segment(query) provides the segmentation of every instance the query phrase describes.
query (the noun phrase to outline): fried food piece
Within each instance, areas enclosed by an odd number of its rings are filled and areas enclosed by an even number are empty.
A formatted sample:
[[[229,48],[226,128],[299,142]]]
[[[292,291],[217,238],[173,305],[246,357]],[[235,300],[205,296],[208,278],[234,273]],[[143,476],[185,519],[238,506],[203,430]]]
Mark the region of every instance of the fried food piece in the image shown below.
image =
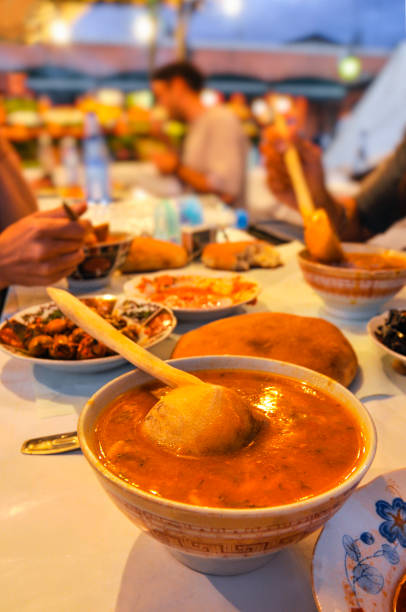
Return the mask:
[[[21,329],[21,333],[25,331],[25,326],[14,322],[7,321],[7,322],[0,330],[0,341],[5,344],[18,348],[24,349],[23,339],[17,334],[19,325]]]
[[[61,334],[55,336],[52,343],[49,348],[49,353],[52,358],[62,360],[67,360],[75,358],[76,347],[66,335]]]
[[[86,334],[86,335],[80,342],[77,347],[76,354],[77,359],[85,359],[105,357],[108,354],[113,354],[109,352],[106,346],[90,336]]]
[[[104,242],[108,239],[109,233],[109,224],[108,222],[93,226],[93,231],[96,237],[96,241],[100,243],[100,242]]]
[[[148,237],[138,237],[133,240],[125,262],[121,269],[124,272],[130,272],[149,271],[184,267],[187,263],[188,257],[186,250],[180,246],[169,242],[158,240]]]
[[[42,334],[32,338],[29,342],[27,348],[28,352],[33,356],[38,357],[43,356],[47,354],[54,341],[54,339],[49,335]]]
[[[233,390],[210,384],[198,384],[177,388],[172,390],[160,399],[147,414],[141,426],[142,433],[158,444],[177,454],[197,456],[224,453],[239,449],[251,438],[255,429],[255,421],[249,405],[244,399]]]
[[[357,357],[351,345],[338,328],[329,322],[319,318],[305,317],[290,314],[265,312],[240,315],[216,321],[184,334],[178,342],[172,355],[173,358],[203,355],[227,354],[253,356],[276,359],[310,368],[328,376],[347,386],[353,381],[358,368]]]
[[[263,241],[242,241],[238,242],[212,243],[207,245],[204,249],[202,255],[202,262],[210,268],[226,270],[244,271],[254,267],[272,268],[281,265],[281,260],[278,251],[271,245]]]
[[[50,335],[59,334],[66,334],[70,332],[76,325],[71,321],[65,317],[59,317],[61,318],[56,318],[49,321],[44,325],[43,330],[44,334]]]

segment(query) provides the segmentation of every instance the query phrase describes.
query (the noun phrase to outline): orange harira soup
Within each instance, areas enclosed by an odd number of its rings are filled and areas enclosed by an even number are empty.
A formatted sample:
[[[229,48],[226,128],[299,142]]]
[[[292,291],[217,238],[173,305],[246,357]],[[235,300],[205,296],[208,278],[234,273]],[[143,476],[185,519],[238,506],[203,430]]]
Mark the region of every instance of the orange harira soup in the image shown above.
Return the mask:
[[[345,261],[339,265],[343,267],[353,268],[371,271],[402,269],[406,268],[406,258],[391,252],[374,253],[345,252]]]
[[[157,383],[149,383],[125,392],[107,406],[97,420],[95,430],[99,453],[99,459],[108,470],[131,485],[158,496],[176,501],[203,506],[235,508],[252,508],[273,506],[292,503],[307,499],[324,492],[345,481],[356,469],[363,453],[365,440],[360,422],[350,409],[329,395],[301,382],[284,376],[263,372],[240,370],[200,370],[194,374],[205,381],[233,388],[249,401],[258,425],[252,438],[237,451],[199,457],[179,455],[166,450],[144,436],[140,430],[143,419],[154,404],[168,389]]]

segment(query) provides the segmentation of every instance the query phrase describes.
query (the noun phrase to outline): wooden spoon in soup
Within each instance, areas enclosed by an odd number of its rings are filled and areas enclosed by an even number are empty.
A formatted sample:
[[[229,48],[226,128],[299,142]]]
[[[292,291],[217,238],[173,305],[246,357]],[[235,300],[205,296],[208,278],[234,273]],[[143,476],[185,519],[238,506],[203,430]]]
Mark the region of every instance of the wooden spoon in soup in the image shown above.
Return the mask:
[[[224,453],[240,448],[249,442],[257,429],[250,405],[232,389],[204,382],[192,374],[177,369],[150,353],[117,330],[104,319],[71,294],[61,289],[47,288],[48,293],[64,314],[81,328],[135,365],[173,388],[156,403],[146,416],[142,425],[142,433],[155,442],[173,452],[186,455],[206,455]]]
[[[311,256],[316,260],[325,263],[338,263],[345,260],[345,255],[334,227],[325,209],[321,208],[316,208],[305,177],[301,161],[297,150],[290,140],[290,134],[284,117],[275,110],[275,124],[281,136],[289,142],[284,158],[287,171],[291,181],[298,205],[304,224],[304,237],[306,246]]]

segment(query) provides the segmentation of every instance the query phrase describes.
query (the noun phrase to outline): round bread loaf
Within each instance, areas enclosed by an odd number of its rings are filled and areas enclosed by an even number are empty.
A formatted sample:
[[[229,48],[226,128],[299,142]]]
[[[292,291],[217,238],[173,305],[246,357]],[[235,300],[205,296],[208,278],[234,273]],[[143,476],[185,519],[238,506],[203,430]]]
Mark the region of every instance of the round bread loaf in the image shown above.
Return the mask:
[[[188,258],[186,250],[181,246],[165,241],[163,241],[148,237],[136,237],[132,242],[128,255],[121,269],[124,272],[136,272],[151,271],[183,267],[187,264]]]
[[[172,358],[207,355],[229,354],[270,358],[288,362],[310,368],[328,376],[347,386],[351,383],[355,376],[358,368],[357,358],[352,346],[337,327],[323,319],[280,313],[265,312],[240,315],[218,320],[186,333],[179,340],[172,354]]]

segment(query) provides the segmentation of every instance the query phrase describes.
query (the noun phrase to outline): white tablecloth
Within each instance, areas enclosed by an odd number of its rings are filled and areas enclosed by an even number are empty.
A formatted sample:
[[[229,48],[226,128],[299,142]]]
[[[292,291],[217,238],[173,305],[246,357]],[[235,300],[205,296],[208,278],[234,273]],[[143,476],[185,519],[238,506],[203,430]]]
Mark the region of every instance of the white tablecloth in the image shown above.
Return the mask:
[[[315,534],[274,556],[268,565],[250,574],[233,577],[216,577],[199,574],[179,564],[163,547],[141,532],[120,513],[106,496],[80,452],[67,455],[27,456],[20,453],[21,443],[27,438],[75,429],[77,416],[84,399],[108,380],[129,369],[127,366],[108,372],[80,377],[49,370],[0,355],[0,456],[1,466],[0,489],[0,609],[9,612],[229,612],[314,612],[310,567]],[[379,440],[377,456],[365,482],[380,473],[404,466],[406,462],[404,394],[406,390],[406,378],[393,372],[390,362],[366,335],[364,323],[348,324],[330,318],[351,341],[359,357],[360,372],[351,389],[366,401],[377,425]],[[280,247],[286,265],[278,269],[250,271],[246,276],[262,283],[263,291],[256,306],[246,307],[246,311],[269,310],[327,317],[320,300],[303,282],[295,258],[296,244]],[[8,314],[46,298],[43,290],[13,288],[6,307]],[[181,324],[173,336],[153,351],[168,358],[177,336],[191,328],[192,324]],[[392,305],[406,307],[406,291],[392,300]],[[120,290],[122,279],[116,276],[108,290],[114,293]],[[190,271],[201,270],[200,264],[195,264]]]

